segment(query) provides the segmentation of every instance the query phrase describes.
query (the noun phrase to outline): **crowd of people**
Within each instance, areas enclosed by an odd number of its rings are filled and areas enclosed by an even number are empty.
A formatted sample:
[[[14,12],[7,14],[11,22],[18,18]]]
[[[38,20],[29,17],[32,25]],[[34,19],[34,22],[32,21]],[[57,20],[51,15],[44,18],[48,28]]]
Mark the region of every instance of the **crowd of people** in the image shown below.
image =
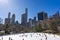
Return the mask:
[[[60,40],[60,36],[51,34],[43,33],[20,33],[22,34],[18,34],[10,35],[0,36],[0,40]]]

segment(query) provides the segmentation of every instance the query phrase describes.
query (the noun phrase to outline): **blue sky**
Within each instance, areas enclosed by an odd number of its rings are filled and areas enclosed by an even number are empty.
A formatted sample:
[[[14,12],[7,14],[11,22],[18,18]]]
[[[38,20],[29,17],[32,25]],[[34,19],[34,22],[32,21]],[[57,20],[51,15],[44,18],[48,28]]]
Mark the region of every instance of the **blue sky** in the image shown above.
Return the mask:
[[[28,8],[28,18],[33,18],[35,15],[37,18],[37,13],[43,11],[47,12],[48,14],[48,16],[53,15],[55,13],[57,12],[55,11],[59,11],[60,13],[60,0],[4,0],[0,1],[0,18],[2,18],[4,22],[5,17],[6,19],[8,15],[8,12],[11,12],[11,16],[12,14],[16,14],[16,21],[17,19],[20,23],[21,21],[21,16],[25,11],[24,12],[25,8]]]

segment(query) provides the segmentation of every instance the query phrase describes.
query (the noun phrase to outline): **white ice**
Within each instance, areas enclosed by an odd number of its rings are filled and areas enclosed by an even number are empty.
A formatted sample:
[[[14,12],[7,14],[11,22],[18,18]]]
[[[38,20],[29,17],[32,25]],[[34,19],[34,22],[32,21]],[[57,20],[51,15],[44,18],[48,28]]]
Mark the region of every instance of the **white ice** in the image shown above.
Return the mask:
[[[0,40],[60,40],[60,36],[58,35],[51,34],[45,33],[19,33],[21,34],[16,34],[8,35],[0,36]]]

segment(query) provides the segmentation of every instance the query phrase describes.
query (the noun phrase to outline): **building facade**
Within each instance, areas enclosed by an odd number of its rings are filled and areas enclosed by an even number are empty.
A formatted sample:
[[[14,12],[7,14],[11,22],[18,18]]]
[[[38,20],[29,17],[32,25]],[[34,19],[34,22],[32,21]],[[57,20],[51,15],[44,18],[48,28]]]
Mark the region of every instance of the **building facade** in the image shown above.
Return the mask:
[[[15,14],[13,14],[11,19],[10,23],[14,25],[15,23]]]
[[[26,7],[25,11],[24,15],[23,13],[21,19],[21,23],[23,26],[27,26],[27,15],[28,17],[27,13],[28,15],[28,9]]]
[[[38,21],[41,20],[47,19],[48,17],[46,12],[39,12],[38,15]]]
[[[10,11],[8,14],[8,18],[5,18],[5,24],[11,25],[10,24],[10,13],[11,15]]]

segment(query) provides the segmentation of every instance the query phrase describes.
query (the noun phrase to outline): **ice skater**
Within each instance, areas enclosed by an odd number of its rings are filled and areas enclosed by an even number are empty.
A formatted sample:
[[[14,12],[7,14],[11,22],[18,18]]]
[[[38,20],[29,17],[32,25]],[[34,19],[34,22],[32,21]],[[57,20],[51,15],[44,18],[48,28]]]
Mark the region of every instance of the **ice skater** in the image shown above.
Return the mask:
[[[47,35],[45,35],[46,39],[44,40],[47,40]]]
[[[32,34],[30,34],[31,36],[32,38]]]
[[[25,38],[21,39],[24,40],[24,39]]]
[[[9,40],[12,40],[14,39],[11,39],[9,36]]]

